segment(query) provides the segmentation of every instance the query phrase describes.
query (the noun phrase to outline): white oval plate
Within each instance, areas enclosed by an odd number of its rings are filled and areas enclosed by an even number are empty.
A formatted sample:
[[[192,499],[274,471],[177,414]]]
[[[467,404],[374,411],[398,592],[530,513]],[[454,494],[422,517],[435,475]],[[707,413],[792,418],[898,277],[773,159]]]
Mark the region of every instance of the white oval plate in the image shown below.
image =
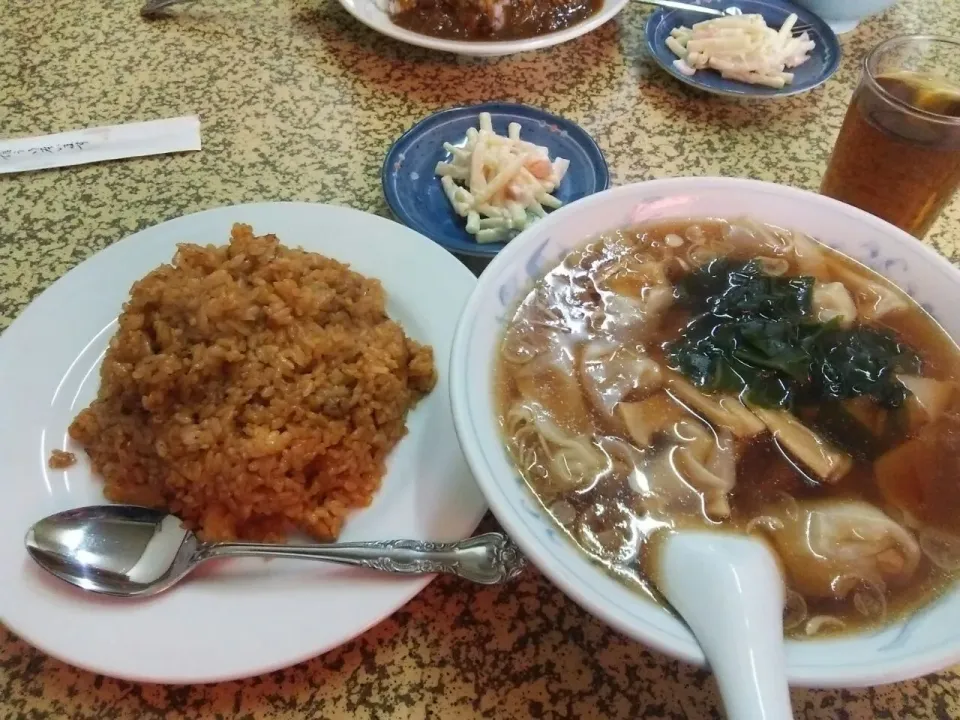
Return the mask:
[[[393,613],[429,583],[429,576],[407,578],[303,561],[246,559],[203,568],[183,585],[149,600],[126,600],[96,596],[62,583],[38,568],[25,553],[22,540],[29,525],[44,516],[73,507],[106,502],[81,450],[66,440],[66,429],[75,414],[96,396],[100,361],[132,283],[160,264],[170,261],[179,242],[226,244],[233,222],[250,223],[257,234],[274,233],[286,246],[300,246],[350,264],[358,272],[381,280],[388,294],[388,312],[414,339],[433,346],[440,376],[436,389],[409,414],[409,433],[391,453],[382,487],[369,507],[355,513],[345,525],[340,540],[403,538],[453,540],[471,535],[487,507],[465,463],[453,430],[447,368],[458,315],[477,281],[456,258],[420,234],[388,220],[347,208],[299,203],[267,203],[220,208],[186,216],[143,230],[93,256],[52,285],[0,337],[0,443],[5,491],[0,508],[0,617],[11,630],[50,655],[85,669],[130,680],[169,683],[210,682],[251,676],[294,664],[342,644]],[[46,468],[51,449],[64,447],[77,453],[79,463],[65,472]]]
[[[704,664],[704,655],[689,629],[671,614],[614,580],[573,547],[554,527],[520,477],[501,440],[494,407],[493,372],[500,335],[522,292],[574,248],[601,233],[653,220],[689,217],[734,217],[744,213],[766,222],[803,231],[887,276],[930,311],[955,340],[960,339],[960,273],[946,259],[897,228],[869,214],[826,197],[788,187],[750,180],[702,177],[655,180],[606,190],[558,209],[510,242],[488,265],[464,311],[456,336],[451,364],[454,415],[464,452],[497,518],[529,559],[571,598],[621,632],[667,654],[692,663]],[[960,663],[960,587],[955,587],[911,616],[876,630],[831,639],[787,642],[787,671],[790,684],[817,687],[869,686],[912,678]]]
[[[354,17],[369,27],[389,37],[419,47],[473,57],[495,57],[542,49],[569,41],[592,31],[616,16],[625,6],[628,0],[606,0],[598,12],[581,22],[559,31],[521,40],[495,41],[468,41],[444,39],[421,34],[403,28],[393,23],[388,14],[373,0],[340,0],[341,5]]]

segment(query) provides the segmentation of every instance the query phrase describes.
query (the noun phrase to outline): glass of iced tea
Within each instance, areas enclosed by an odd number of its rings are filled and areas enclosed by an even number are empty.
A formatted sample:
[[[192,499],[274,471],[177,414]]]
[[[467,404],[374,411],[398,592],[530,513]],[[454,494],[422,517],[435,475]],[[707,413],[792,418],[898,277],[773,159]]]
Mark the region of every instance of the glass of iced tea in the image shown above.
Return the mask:
[[[921,239],[960,185],[960,40],[929,36],[905,36],[891,39],[877,46],[865,59],[862,76],[847,112],[821,187],[821,193],[865,210],[894,224]]]

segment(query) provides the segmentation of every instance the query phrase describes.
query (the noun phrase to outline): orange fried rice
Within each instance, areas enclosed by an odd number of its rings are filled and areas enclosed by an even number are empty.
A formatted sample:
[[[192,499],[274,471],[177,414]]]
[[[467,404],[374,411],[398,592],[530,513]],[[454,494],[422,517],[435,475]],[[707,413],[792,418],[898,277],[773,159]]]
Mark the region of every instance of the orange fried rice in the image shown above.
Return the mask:
[[[381,482],[387,455],[405,433],[406,412],[437,382],[432,349],[415,343],[385,313],[385,293],[379,281],[365,277],[322,255],[283,247],[274,235],[255,237],[250,226],[235,225],[228,246],[180,245],[172,264],[159,267],[134,284],[103,362],[98,398],[70,425],[70,436],[82,444],[105,483],[104,494],[111,501],[167,508],[206,539],[280,540],[295,528],[323,540],[335,538],[350,510],[368,505]]]

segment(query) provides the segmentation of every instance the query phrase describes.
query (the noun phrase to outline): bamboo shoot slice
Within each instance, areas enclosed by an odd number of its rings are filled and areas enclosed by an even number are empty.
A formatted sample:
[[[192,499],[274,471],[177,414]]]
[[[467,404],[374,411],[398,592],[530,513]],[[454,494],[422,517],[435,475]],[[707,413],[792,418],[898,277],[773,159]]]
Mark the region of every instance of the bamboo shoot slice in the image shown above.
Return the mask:
[[[622,402],[618,404],[617,411],[630,436],[634,441],[638,448],[642,449],[652,446],[654,434],[670,430],[678,422],[684,419],[693,417],[681,405],[677,404],[666,392],[660,392],[640,402]]]
[[[755,436],[765,429],[764,423],[755,415],[735,396],[722,394],[708,395],[701,392],[690,383],[676,375],[671,375],[667,384],[670,392],[682,402],[691,406],[702,414],[714,425],[727,430],[737,437],[748,438]]]
[[[759,408],[752,408],[757,417],[763,421],[777,442],[799,461],[811,470],[823,481],[831,484],[836,482],[852,468],[853,462],[850,456],[834,448],[789,413],[785,411],[777,411]]]

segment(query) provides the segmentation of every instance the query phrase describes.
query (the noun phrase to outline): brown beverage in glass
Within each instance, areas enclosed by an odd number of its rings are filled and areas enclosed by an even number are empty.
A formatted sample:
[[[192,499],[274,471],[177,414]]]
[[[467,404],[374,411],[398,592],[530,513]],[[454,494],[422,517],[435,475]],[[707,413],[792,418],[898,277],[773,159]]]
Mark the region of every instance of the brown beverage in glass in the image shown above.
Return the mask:
[[[865,210],[894,224],[921,239],[960,184],[960,42],[943,38],[914,36],[891,39],[875,48],[866,59],[863,75],[849,107],[821,186],[822,193]]]

